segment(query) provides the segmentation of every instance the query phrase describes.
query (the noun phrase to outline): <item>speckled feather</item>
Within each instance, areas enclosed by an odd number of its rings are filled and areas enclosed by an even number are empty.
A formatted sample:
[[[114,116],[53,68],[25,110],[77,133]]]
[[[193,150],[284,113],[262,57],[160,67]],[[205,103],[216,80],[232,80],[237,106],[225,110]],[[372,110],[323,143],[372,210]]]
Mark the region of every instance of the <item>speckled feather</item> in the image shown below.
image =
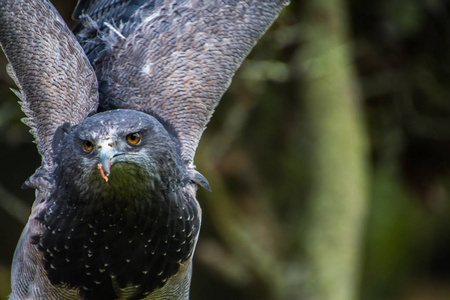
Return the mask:
[[[0,1],[0,43],[10,63],[9,72],[20,89],[19,97],[22,101],[22,108],[27,117],[23,120],[31,129],[43,159],[43,166],[52,167],[52,142],[54,133],[57,127],[68,121],[74,124],[78,124],[91,112],[96,111],[98,104],[97,79],[92,68],[88,63],[83,50],[58,13],[48,1]],[[53,20],[47,23],[43,27],[43,20]]]
[[[188,300],[193,258],[201,223],[201,210],[195,196],[198,185],[209,189],[207,181],[193,166],[193,158],[201,135],[213,111],[239,65],[285,4],[287,0],[95,0],[80,0],[74,14],[78,21],[74,28],[76,39],[48,0],[0,0],[0,43],[10,63],[9,70],[20,89],[18,95],[43,161],[42,166],[23,186],[36,189],[36,199],[28,222],[19,241],[13,261],[11,300],[36,299],[132,299]],[[140,138],[136,143],[128,141],[129,135]]]
[[[191,163],[202,133],[222,95],[228,87],[236,70],[259,38],[273,21],[287,1],[283,0],[270,1],[252,0],[180,0],[176,1],[152,1],[133,11],[125,13],[128,23],[114,22],[110,19],[111,11],[101,18],[97,17],[102,3],[108,1],[81,1],[80,7],[85,8],[88,15],[83,15],[83,9],[79,9],[82,19],[76,28],[78,37],[95,68],[100,86],[100,105],[102,109],[126,108],[155,113],[175,128],[181,142],[183,158]],[[91,19],[89,16],[90,3],[96,13]],[[93,30],[92,22],[96,24],[99,31]],[[104,22],[110,22],[111,26],[102,26]]]

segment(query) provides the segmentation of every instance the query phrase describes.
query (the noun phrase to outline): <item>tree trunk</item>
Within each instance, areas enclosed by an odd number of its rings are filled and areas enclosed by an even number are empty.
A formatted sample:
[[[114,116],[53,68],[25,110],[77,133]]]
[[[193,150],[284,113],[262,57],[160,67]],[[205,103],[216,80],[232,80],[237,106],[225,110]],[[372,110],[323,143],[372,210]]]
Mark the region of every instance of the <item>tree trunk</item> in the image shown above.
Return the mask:
[[[366,135],[352,59],[351,46],[347,31],[346,3],[343,1],[309,0],[306,5],[304,27],[307,40],[298,57],[298,64],[305,72],[304,89],[299,97],[304,97],[306,114],[312,138],[312,183],[306,219],[303,225],[306,231],[302,241],[305,251],[308,270],[306,289],[312,300],[353,300],[357,298],[362,247],[362,234],[364,227],[367,202],[367,176],[368,176]]]

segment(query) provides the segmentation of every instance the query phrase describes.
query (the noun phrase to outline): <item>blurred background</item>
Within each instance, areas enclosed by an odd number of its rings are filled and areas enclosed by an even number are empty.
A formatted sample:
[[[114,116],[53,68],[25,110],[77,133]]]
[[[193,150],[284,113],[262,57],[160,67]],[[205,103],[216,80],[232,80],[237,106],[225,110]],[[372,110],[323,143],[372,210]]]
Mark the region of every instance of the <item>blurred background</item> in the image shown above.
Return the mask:
[[[369,0],[363,1],[291,0],[292,2],[257,45],[239,70],[202,138],[196,157],[197,167],[210,181],[213,192],[199,191],[198,197],[203,209],[203,226],[195,257],[191,299],[282,300],[304,299],[331,300],[439,300],[450,299],[450,220],[449,216],[450,152],[450,2],[443,0]],[[34,191],[20,189],[22,184],[41,163],[27,127],[19,121],[23,116],[16,98],[9,88],[15,86],[5,71],[6,59],[2,56],[0,62],[0,242],[0,299],[10,292],[9,274],[13,252],[34,200]],[[70,15],[77,1],[55,0],[54,4],[71,27]]]

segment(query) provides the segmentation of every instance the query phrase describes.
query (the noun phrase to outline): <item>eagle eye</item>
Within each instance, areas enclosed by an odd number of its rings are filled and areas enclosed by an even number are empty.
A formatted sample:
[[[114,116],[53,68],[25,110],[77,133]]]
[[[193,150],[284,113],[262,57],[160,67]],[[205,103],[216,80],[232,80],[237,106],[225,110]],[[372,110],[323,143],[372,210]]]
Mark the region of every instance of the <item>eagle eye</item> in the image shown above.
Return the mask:
[[[91,143],[89,140],[83,140],[83,146],[84,150],[88,152],[92,151],[93,147],[92,141]]]
[[[140,143],[141,139],[141,137],[139,133],[130,133],[132,134],[128,134],[126,137],[127,142],[131,145],[136,145]]]

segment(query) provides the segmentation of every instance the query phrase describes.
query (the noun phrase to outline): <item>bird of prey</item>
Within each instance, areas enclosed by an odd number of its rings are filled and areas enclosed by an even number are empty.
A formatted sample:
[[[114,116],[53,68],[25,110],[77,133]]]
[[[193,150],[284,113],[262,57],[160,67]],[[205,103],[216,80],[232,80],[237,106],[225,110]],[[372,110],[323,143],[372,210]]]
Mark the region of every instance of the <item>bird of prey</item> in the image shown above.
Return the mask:
[[[287,0],[80,0],[73,14],[76,24],[71,32],[49,0],[0,0],[0,43],[9,61],[8,70],[19,88],[16,92],[26,115],[24,122],[30,127],[42,159],[42,165],[23,185],[36,190],[36,197],[29,220],[22,234],[13,259],[11,299],[188,299],[193,256],[201,223],[201,210],[196,198],[197,187],[209,188],[207,180],[195,169],[193,158],[202,133],[222,95],[229,85],[234,73],[256,42],[287,4]]]

